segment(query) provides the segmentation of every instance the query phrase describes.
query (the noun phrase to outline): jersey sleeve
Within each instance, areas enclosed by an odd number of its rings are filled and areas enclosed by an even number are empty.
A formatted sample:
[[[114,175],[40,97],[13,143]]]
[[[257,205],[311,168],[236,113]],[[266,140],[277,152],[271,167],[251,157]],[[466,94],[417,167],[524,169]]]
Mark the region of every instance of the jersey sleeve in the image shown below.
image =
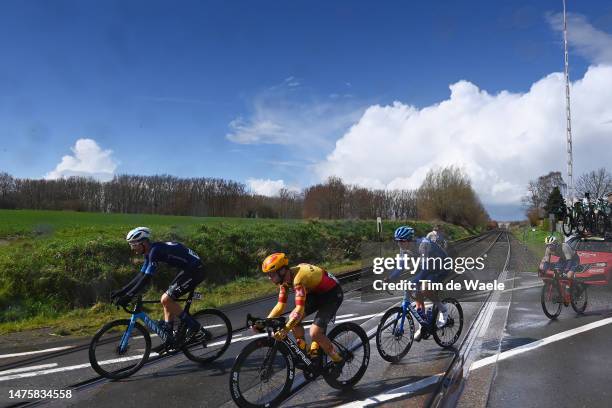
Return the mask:
[[[544,256],[543,257],[542,262],[546,262],[548,263],[550,262],[551,254],[551,250],[549,246],[547,246],[545,250]]]
[[[278,301],[274,308],[271,311],[267,317],[269,318],[273,318],[278,317],[284,312],[286,306],[287,300],[287,288],[285,285],[281,285],[279,290],[279,294]]]
[[[295,307],[291,313],[290,312],[289,320],[286,325],[286,329],[290,330],[298,324],[302,319],[304,317],[307,292],[306,288],[304,284],[301,280],[299,272],[294,281],[293,286],[295,293]]]
[[[157,259],[156,261],[158,249],[154,247],[151,250],[147,256],[145,263],[143,266],[143,270],[142,271],[145,275],[149,275],[151,276],[156,272],[157,264]]]

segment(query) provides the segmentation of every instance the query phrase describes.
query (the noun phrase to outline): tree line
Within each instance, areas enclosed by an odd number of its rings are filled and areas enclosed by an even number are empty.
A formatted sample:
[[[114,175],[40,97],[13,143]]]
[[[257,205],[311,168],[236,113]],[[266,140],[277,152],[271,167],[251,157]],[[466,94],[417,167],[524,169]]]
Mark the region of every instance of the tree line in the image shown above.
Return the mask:
[[[563,195],[567,193],[567,185],[563,179],[561,172],[557,171],[552,171],[547,174],[530,181],[527,187],[527,193],[523,198],[523,202],[526,214],[532,225],[537,224],[538,220],[544,218],[564,201]],[[604,167],[587,172],[581,175],[576,179],[575,186],[575,199],[581,199],[586,193],[590,193],[592,199],[597,199],[612,191],[612,174],[605,168]]]
[[[226,217],[351,219],[372,219],[379,216],[388,219],[437,219],[470,227],[486,224],[488,216],[471,186],[469,179],[456,167],[431,170],[420,188],[415,190],[376,190],[345,184],[339,177],[331,177],[324,182],[306,188],[299,192],[283,189],[275,196],[270,197],[252,193],[244,183],[216,178],[180,178],[168,175],[143,176],[137,175],[117,175],[111,181],[103,182],[90,178],[76,177],[57,179],[26,179],[16,178],[6,173],[0,173],[0,208],[9,209],[64,210],[99,212]]]

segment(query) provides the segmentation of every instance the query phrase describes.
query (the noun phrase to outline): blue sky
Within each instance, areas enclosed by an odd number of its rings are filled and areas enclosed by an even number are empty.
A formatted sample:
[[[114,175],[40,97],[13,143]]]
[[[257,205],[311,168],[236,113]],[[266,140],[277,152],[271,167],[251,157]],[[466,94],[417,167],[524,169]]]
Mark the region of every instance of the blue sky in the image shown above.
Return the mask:
[[[534,83],[552,73],[561,71],[563,59],[560,33],[552,27],[550,15],[561,11],[562,1],[367,2],[359,1],[210,1],[206,2],[112,1],[3,1],[0,5],[0,140],[0,169],[19,177],[41,178],[70,168],[71,159],[58,168],[65,155],[72,155],[78,139],[92,139],[106,156],[98,161],[103,168],[95,169],[83,164],[73,171],[107,171],[109,162],[114,173],[217,177],[239,180],[282,181],[282,185],[301,188],[325,178],[329,171],[325,164],[353,125],[364,122],[364,113],[374,106],[392,106],[395,101],[420,110],[449,99],[449,85],[465,80],[492,95],[505,91],[518,94],[529,92]],[[568,9],[596,31],[609,32],[612,25],[612,4],[604,1],[569,1]],[[580,79],[594,62],[591,53],[575,51],[571,56],[572,79]],[[493,215],[520,214],[517,203],[483,199]],[[410,166],[410,151],[406,151],[406,162],[402,165],[407,179],[419,172]],[[378,180],[387,188],[391,178],[382,176]],[[415,138],[412,143],[427,144],[427,140]]]

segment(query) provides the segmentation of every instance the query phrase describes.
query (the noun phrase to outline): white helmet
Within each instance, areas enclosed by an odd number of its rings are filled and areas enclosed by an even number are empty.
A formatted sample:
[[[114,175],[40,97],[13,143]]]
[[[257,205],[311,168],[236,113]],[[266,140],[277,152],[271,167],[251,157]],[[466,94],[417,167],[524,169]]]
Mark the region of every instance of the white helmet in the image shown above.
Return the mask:
[[[126,239],[129,243],[134,243],[139,242],[145,239],[149,239],[151,234],[151,230],[149,228],[145,227],[137,227],[128,232]]]
[[[548,245],[554,244],[558,242],[557,241],[556,237],[551,235],[552,236],[547,236],[545,239],[545,244]]]

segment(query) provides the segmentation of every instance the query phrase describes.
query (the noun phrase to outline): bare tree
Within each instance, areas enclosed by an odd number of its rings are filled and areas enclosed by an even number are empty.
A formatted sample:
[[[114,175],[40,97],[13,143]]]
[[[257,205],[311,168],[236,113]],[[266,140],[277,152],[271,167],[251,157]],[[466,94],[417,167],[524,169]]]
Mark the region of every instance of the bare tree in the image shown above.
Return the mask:
[[[562,177],[561,173],[557,171],[558,172],[551,172],[546,175],[541,176],[536,180],[530,181],[527,188],[527,195],[523,199],[523,203],[526,209],[526,212],[530,212],[532,209],[536,209],[542,217],[544,213],[544,207],[550,194],[555,187],[558,187],[561,192],[566,191],[567,186]]]
[[[576,193],[580,196],[584,196],[584,193],[589,192],[592,198],[597,198],[602,196],[608,192],[612,191],[612,174],[602,167],[602,168],[585,173],[579,177],[576,183]]]

